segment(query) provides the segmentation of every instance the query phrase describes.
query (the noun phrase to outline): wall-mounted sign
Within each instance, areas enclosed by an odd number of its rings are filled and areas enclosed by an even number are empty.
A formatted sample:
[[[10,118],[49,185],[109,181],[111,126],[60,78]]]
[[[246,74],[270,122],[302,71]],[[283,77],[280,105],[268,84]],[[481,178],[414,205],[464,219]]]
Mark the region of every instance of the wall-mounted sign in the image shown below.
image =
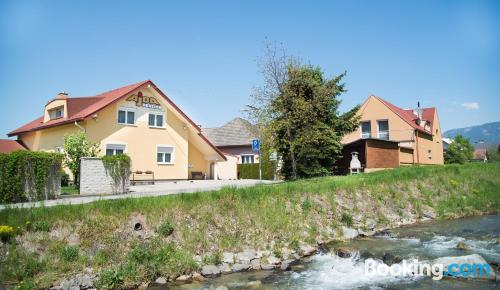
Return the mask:
[[[139,93],[130,96],[125,100],[128,101],[132,101],[136,103],[136,106],[141,107],[157,109],[161,109],[161,105],[155,97],[144,96],[141,92],[137,92]]]

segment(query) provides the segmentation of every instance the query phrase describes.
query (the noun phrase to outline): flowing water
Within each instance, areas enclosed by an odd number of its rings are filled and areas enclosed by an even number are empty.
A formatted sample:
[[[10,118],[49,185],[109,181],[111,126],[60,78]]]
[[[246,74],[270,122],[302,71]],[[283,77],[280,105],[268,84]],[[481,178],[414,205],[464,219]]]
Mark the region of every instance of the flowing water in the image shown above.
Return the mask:
[[[474,253],[482,256],[491,264],[500,264],[500,215],[494,215],[435,222],[394,229],[374,237],[357,239],[341,244],[332,244],[328,246],[326,251],[310,258],[293,267],[291,272],[271,271],[248,272],[225,275],[215,279],[210,279],[202,283],[194,283],[182,285],[169,285],[169,289],[214,289],[219,286],[225,286],[229,289],[249,289],[249,282],[259,283],[259,289],[436,289],[500,289],[499,282],[445,278],[439,281],[435,281],[428,277],[409,275],[405,276],[389,275],[370,275],[365,273],[365,257],[375,257],[378,263],[384,263],[376,258],[388,253],[402,258],[407,261],[414,259],[421,261],[427,261],[440,257],[469,255]],[[353,250],[354,255],[348,258],[340,258],[332,250],[339,246]],[[455,248],[460,241],[469,248],[465,250]]]

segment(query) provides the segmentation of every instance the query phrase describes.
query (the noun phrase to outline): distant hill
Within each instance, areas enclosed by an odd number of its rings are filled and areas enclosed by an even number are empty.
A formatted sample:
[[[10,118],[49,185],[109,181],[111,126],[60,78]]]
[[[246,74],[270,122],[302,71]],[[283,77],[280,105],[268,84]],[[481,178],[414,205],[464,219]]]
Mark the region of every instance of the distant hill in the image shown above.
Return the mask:
[[[452,129],[447,131],[443,134],[445,137],[452,138],[459,134],[467,138],[469,138],[472,143],[477,146],[478,145],[473,143],[482,140],[486,143],[486,146],[496,144],[500,144],[500,122],[494,122],[492,123],[488,123],[480,125],[463,128]]]

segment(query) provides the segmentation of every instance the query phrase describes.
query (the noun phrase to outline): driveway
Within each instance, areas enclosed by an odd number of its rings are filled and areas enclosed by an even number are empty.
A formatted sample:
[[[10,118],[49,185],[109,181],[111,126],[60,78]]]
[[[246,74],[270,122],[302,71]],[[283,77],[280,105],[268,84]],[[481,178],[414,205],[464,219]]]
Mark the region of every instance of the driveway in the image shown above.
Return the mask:
[[[184,180],[180,181],[169,181],[157,182],[153,185],[140,185],[130,186],[131,193],[115,195],[87,196],[63,196],[59,199],[36,202],[31,202],[12,204],[7,206],[3,205],[0,205],[0,211],[7,207],[22,208],[39,207],[43,206],[47,207],[59,205],[84,204],[99,200],[107,200],[129,198],[134,198],[158,196],[183,193],[190,193],[204,191],[209,191],[218,190],[225,186],[240,187],[244,187],[253,186],[259,184],[259,180]],[[262,181],[263,184],[270,184],[275,183],[274,181]]]

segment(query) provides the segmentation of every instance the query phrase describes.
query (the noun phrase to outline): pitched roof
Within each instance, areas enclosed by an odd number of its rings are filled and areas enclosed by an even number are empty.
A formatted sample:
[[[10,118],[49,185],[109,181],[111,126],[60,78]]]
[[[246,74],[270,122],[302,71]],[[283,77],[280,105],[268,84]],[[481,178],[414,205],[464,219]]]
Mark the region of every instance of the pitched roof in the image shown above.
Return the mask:
[[[214,128],[203,128],[202,131],[212,143],[219,147],[224,146],[228,146],[251,145],[251,140],[257,138],[258,132],[257,127],[246,120],[238,117],[220,127]]]
[[[8,153],[20,150],[26,150],[26,149],[23,144],[19,141],[18,140],[0,139],[0,153]]]
[[[417,130],[424,133],[432,135],[434,124],[434,118],[436,110],[437,109],[433,107],[429,108],[423,108],[422,119],[429,122],[430,132],[423,127],[417,124],[417,116],[414,114],[412,109],[407,110],[400,108],[385,100],[376,96],[372,96],[380,101],[392,111],[406,122],[412,127]]]
[[[136,90],[145,85],[149,85],[161,95],[174,109],[178,113],[189,122],[197,132],[207,143],[214,150],[225,159],[224,154],[219,150],[208,140],[201,135],[201,128],[197,125],[165,94],[150,80],[146,80],[140,82],[122,87],[93,96],[89,97],[71,97],[67,99],[68,116],[63,118],[56,119],[43,122],[44,117],[42,116],[7,134],[10,137],[24,133],[62,125],[75,122],[76,121],[81,121],[91,116],[97,112],[114,103]]]

